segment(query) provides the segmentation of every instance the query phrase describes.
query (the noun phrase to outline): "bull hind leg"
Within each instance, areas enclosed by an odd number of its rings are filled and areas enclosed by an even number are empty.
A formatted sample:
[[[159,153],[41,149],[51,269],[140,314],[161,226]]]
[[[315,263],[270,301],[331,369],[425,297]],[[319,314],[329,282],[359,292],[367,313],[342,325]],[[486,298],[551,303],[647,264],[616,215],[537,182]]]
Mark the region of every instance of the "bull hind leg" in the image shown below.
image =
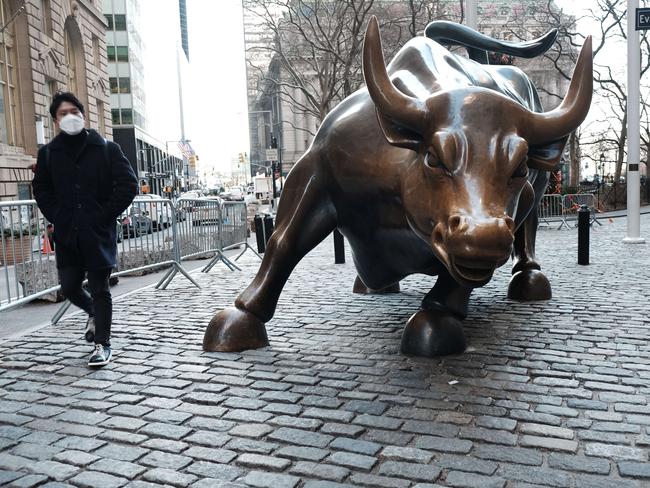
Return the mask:
[[[335,211],[323,184],[322,179],[314,175],[316,171],[315,165],[306,156],[295,166],[286,182],[278,210],[276,227],[269,241],[260,267],[254,279],[235,301],[235,306],[218,312],[211,320],[204,335],[203,350],[231,352],[263,347],[268,345],[268,339],[264,323],[272,318],[281,292],[293,269],[302,258],[336,228]]]
[[[366,286],[357,274],[353,287],[353,293],[358,294],[385,294],[400,293],[400,286],[399,281],[380,289],[372,289]]]
[[[515,233],[513,254],[514,264],[512,270],[512,276],[508,288],[508,298],[523,302],[530,301],[549,300],[553,296],[550,283],[546,276],[541,272],[541,267],[535,259],[535,242],[538,225],[537,208],[533,208]]]
[[[447,271],[443,271],[438,277],[435,285],[422,301],[421,310],[416,313],[408,320],[402,337],[401,350],[404,354],[417,356],[432,357],[462,353],[465,348],[465,339],[462,324],[462,320],[467,316],[467,306],[472,289],[461,286],[451,277]]]

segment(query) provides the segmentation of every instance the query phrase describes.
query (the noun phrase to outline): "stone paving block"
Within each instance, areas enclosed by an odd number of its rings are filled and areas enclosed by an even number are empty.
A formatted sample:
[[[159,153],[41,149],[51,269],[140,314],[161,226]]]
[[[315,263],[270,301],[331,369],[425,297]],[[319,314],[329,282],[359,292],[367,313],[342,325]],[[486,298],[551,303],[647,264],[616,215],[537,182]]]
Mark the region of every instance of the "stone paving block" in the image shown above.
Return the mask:
[[[275,457],[257,454],[246,453],[241,455],[237,458],[236,462],[241,465],[254,468],[259,468],[267,470],[281,471],[288,467],[291,463],[289,460],[282,458]]]
[[[316,430],[324,423],[320,420],[311,418],[305,418],[297,417],[286,415],[280,415],[269,420],[268,423],[276,426],[289,427],[307,430]]]
[[[233,438],[224,446],[228,449],[231,449],[235,451],[246,452],[252,452],[264,454],[268,454],[275,450],[278,446],[278,444],[246,438]]]
[[[413,481],[421,481],[434,482],[440,475],[442,471],[440,467],[392,461],[388,461],[380,464],[378,474],[383,475],[407,479]]]
[[[187,471],[201,477],[208,477],[227,481],[231,481],[237,479],[243,474],[243,470],[234,466],[224,464],[201,461],[195,462],[188,466]]]
[[[503,488],[506,484],[506,480],[500,477],[484,476],[471,473],[456,471],[450,471],[447,475],[445,482],[450,486],[454,487],[469,488]]]
[[[415,443],[415,447],[423,449],[427,449],[436,451],[454,453],[461,453],[465,454],[471,451],[473,444],[470,440],[453,439],[431,436],[417,436]]]
[[[25,476],[25,473],[14,472],[10,471],[6,471],[2,470],[4,471],[0,471],[0,482],[3,486],[8,484],[13,481],[23,477]]]
[[[375,457],[367,456],[359,454],[344,452],[335,452],[325,459],[333,464],[369,471],[378,461]]]
[[[57,461],[61,462],[65,464],[71,464],[82,467],[85,467],[99,459],[98,456],[81,451],[71,450],[66,450],[55,455],[53,459]]]
[[[94,463],[89,467],[94,471],[98,471],[119,476],[125,477],[129,479],[134,479],[148,468],[134,463],[123,461],[119,461],[112,459],[100,459]]]
[[[301,479],[294,476],[268,473],[257,471],[252,471],[240,480],[247,485],[259,488],[296,488]]]
[[[162,451],[152,451],[137,461],[140,463],[147,466],[173,469],[176,470],[180,470],[188,465],[192,462],[192,458],[185,456],[170,453]]]
[[[161,423],[148,423],[139,430],[139,433],[151,436],[161,437],[170,439],[179,440],[188,435],[193,430],[187,427]]]
[[[480,458],[495,461],[502,461],[515,464],[519,464],[535,466],[540,466],[543,461],[543,455],[539,450],[516,447],[499,446],[489,445],[479,445],[473,453]]]
[[[577,475],[575,481],[575,487],[578,488],[647,488],[644,485],[644,481],[640,481],[624,479],[613,479],[610,477],[587,475]]]
[[[57,481],[63,481],[77,474],[80,470],[78,467],[54,461],[45,460],[30,464],[30,465],[25,468],[34,473],[45,475]]]
[[[507,431],[488,429],[477,427],[464,427],[460,429],[459,437],[463,438],[487,442],[497,444],[515,446],[517,443],[517,436]]]
[[[328,445],[334,438],[331,436],[297,429],[285,428],[283,427],[269,434],[268,438],[273,440],[312,447],[317,447],[322,448]]]
[[[281,448],[274,453],[278,456],[299,460],[314,461],[320,461],[326,457],[329,453],[329,450],[300,446],[289,446]]]
[[[94,488],[98,487],[107,488],[119,488],[127,484],[129,480],[125,478],[121,478],[104,473],[93,471],[85,471],[70,479],[70,482],[83,488]]]
[[[331,464],[309,462],[305,461],[298,462],[289,470],[291,474],[313,478],[322,478],[327,480],[340,481],[344,479],[350,474],[350,470],[344,467],[329,465]]]
[[[646,479],[650,479],[650,464],[647,462],[642,463],[638,462],[623,461],[618,463],[618,467],[620,475],[626,477],[642,478]]]
[[[353,484],[379,488],[407,488],[411,485],[409,481],[392,477],[379,476],[370,474],[360,473],[355,473],[350,476],[350,480]]]
[[[373,456],[381,449],[381,445],[377,443],[360,440],[357,440],[344,437],[335,438],[330,445],[330,448],[334,449],[338,449],[355,453]]]
[[[498,464],[493,461],[474,459],[464,456],[447,454],[436,457],[435,464],[446,469],[477,473],[487,475],[491,475],[496,471]]]
[[[595,443],[589,443],[585,445],[585,454],[588,456],[592,456],[603,457],[618,460],[647,461],[648,459],[648,453],[646,449],[635,448],[633,447]]]
[[[48,479],[48,477],[43,475],[29,475],[20,477],[10,482],[3,480],[0,474],[0,486],[6,486],[9,488],[34,488],[40,486],[44,486]]]
[[[180,473],[172,469],[156,468],[144,472],[142,476],[144,479],[155,483],[159,483],[167,485],[171,485],[177,487],[185,487],[197,480],[196,476],[189,474]]]
[[[520,439],[520,444],[525,447],[538,447],[553,450],[572,452],[577,452],[578,448],[578,444],[576,441],[572,441],[561,439],[528,435],[522,435]]]
[[[383,459],[397,460],[398,461],[414,462],[426,464],[433,458],[433,454],[430,453],[421,449],[413,448],[408,448],[397,446],[388,446],[383,448],[379,456]]]
[[[227,449],[218,449],[199,446],[193,446],[183,452],[183,456],[188,456],[197,459],[218,463],[228,464],[237,457],[237,453]]]
[[[611,468],[608,460],[590,457],[559,454],[551,453],[548,458],[548,463],[550,467],[571,471],[582,472],[594,474],[609,474]]]
[[[531,434],[541,436],[554,437],[562,439],[567,439],[569,440],[574,438],[575,434],[573,430],[569,429],[541,424],[529,423],[521,423],[519,427],[519,432],[526,434]]]
[[[142,457],[150,451],[138,447],[109,444],[93,452],[93,454],[99,457],[131,462],[136,460]]]

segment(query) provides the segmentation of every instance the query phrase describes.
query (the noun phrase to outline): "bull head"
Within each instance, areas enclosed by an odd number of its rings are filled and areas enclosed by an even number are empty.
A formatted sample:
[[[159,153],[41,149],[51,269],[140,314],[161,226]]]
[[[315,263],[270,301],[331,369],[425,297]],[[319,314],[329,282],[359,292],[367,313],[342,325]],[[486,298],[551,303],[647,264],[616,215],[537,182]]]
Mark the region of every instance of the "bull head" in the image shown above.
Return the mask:
[[[363,72],[370,96],[375,104],[380,126],[389,143],[415,151],[413,159],[409,159],[402,174],[402,193],[403,205],[410,225],[417,234],[431,243],[434,252],[458,282],[469,287],[483,286],[490,279],[495,269],[507,262],[512,251],[518,202],[524,191],[527,202],[533,202],[534,191],[528,180],[528,169],[547,171],[554,168],[556,162],[537,157],[532,148],[563,146],[567,135],[578,127],[588,113],[592,94],[592,53],[590,36],[584,43],[566,96],[560,105],[550,112],[536,113],[494,90],[471,86],[437,92],[424,99],[409,96],[395,86],[388,75],[384,61],[377,19],[373,16],[367,28],[363,51]],[[524,216],[532,209],[526,208]]]

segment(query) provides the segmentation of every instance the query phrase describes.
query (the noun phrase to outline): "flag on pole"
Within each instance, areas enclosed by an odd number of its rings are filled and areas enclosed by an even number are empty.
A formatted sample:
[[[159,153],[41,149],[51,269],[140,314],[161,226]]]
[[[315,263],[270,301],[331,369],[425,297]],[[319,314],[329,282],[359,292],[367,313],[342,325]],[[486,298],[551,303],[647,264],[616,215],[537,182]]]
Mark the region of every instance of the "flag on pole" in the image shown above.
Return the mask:
[[[178,141],[178,146],[181,152],[186,159],[188,159],[195,154],[195,153],[189,142],[188,142],[184,140],[180,140],[182,141]]]

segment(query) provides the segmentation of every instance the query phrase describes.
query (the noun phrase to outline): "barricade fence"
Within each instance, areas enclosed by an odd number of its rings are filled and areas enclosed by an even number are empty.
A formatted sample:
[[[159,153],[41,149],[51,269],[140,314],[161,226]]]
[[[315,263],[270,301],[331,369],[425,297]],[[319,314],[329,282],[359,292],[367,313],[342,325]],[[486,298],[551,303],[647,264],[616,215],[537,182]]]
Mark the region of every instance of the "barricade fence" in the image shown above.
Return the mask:
[[[575,228],[577,224],[578,211],[583,204],[589,208],[591,217],[590,224],[596,223],[602,225],[597,218],[596,213],[596,200],[594,195],[589,193],[582,194],[567,194],[563,195],[557,194],[544,194],[538,208],[538,215],[539,225],[545,225],[550,226],[559,222],[558,230],[565,226],[570,229],[569,223],[572,222]]]
[[[203,257],[212,258],[210,269],[221,260],[230,270],[239,269],[223,254],[224,248],[245,247],[238,258],[248,249],[247,210],[244,202],[224,202],[218,198],[182,199],[174,205],[171,200],[139,195],[115,222],[117,242],[117,265],[111,277],[142,273],[155,268],[170,267],[167,272],[155,287],[165,289],[179,271],[198,288],[198,283],[186,272],[181,264],[183,260]],[[60,289],[54,251],[56,245],[51,238],[53,227],[44,219],[34,200],[0,202],[2,225],[0,256],[0,312],[23,305],[35,299],[47,296],[55,300]],[[70,306],[66,303],[52,319],[55,324]]]

